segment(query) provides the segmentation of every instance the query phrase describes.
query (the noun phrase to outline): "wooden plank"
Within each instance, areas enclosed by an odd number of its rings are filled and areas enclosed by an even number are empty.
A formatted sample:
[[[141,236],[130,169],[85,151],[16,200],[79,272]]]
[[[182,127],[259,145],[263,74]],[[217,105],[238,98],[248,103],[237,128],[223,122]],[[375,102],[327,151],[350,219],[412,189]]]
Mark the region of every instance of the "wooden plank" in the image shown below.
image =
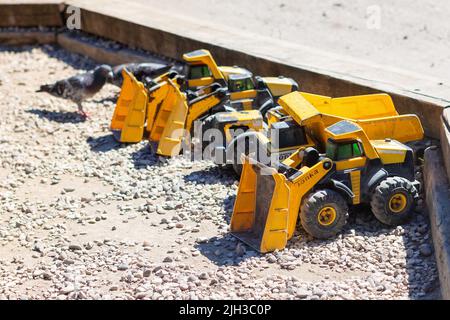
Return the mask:
[[[56,36],[55,32],[27,31],[29,32],[0,32],[0,44],[3,45],[15,46],[24,45],[47,44],[51,44],[56,42]]]
[[[57,35],[57,43],[68,51],[77,53],[88,57],[100,63],[104,63],[112,65],[115,65],[132,62],[153,62],[165,64],[167,63],[167,61],[137,52],[130,49],[122,49],[118,50],[105,48],[95,44],[86,42],[79,38],[70,35],[70,33],[62,33]]]
[[[20,1],[14,3],[4,2],[0,3],[0,27],[36,27],[40,26],[45,27],[58,27],[63,26],[63,20],[61,14],[61,10],[65,6],[61,6],[60,2],[52,1],[53,2],[34,3],[28,2],[24,3]]]
[[[430,147],[425,152],[424,179],[425,184],[426,202],[430,220],[436,259],[441,287],[442,299],[450,300],[450,186],[445,173],[444,164],[441,151],[435,147]]]
[[[446,106],[443,111],[443,116],[442,114],[443,120],[448,125],[450,125],[450,106]]]

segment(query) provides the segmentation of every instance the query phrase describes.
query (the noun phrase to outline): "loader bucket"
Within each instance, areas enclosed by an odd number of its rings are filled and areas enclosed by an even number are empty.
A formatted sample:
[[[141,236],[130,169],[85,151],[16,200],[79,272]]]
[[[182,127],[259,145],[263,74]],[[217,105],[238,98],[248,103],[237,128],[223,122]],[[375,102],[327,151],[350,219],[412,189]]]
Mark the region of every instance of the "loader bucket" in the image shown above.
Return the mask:
[[[289,188],[286,182],[286,178],[275,170],[258,163],[252,165],[247,158],[244,163],[243,170],[231,222],[231,234],[258,251],[262,253],[282,249],[286,246],[288,238],[289,216],[288,210],[289,204]]]
[[[132,143],[141,141],[144,133],[145,119],[146,109],[148,101],[148,96],[143,84],[135,79],[135,77],[124,69],[122,72],[124,80],[121,91],[114,113],[110,127],[115,133],[115,137],[121,142],[125,142]]]
[[[299,215],[300,205],[304,196],[327,175],[333,166],[330,159],[324,158],[309,167],[305,165],[299,170],[293,168],[283,173],[259,163],[251,164],[249,157],[244,157],[243,170],[231,222],[231,234],[258,251],[263,253],[285,248],[287,241],[293,237]]]
[[[159,141],[157,149],[157,154],[165,156],[175,156],[179,154],[181,149],[183,139],[185,135],[186,120],[189,108],[185,96],[176,85],[171,84],[171,90],[162,104],[158,113],[151,135],[151,141]]]
[[[132,100],[134,95],[132,74],[130,74],[124,69],[122,72],[123,78],[123,82],[121,90],[110,126],[111,130],[121,130],[123,127],[124,121],[128,112],[128,108]]]

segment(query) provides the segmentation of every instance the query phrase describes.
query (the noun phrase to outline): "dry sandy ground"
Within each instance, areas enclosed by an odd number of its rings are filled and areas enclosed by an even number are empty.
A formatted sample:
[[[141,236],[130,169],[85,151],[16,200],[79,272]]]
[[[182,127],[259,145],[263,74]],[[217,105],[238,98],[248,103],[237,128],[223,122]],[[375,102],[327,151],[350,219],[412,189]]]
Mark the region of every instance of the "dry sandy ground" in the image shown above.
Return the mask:
[[[171,11],[193,18],[217,24],[225,28],[239,29],[242,33],[254,33],[317,48],[335,53],[390,66],[397,67],[416,73],[435,77],[447,83],[450,79],[450,2],[445,0],[406,0],[384,1],[362,0],[351,1],[333,0],[205,0],[132,0],[163,11]],[[379,28],[368,28],[368,22],[375,21],[373,5],[379,5],[380,21]]]

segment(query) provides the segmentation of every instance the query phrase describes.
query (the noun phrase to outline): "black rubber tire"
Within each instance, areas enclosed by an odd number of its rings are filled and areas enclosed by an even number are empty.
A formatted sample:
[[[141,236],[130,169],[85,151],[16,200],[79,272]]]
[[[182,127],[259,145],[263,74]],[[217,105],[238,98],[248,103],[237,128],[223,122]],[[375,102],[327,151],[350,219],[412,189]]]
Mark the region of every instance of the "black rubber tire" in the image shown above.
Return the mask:
[[[374,215],[378,220],[384,224],[391,226],[397,226],[408,222],[412,216],[419,197],[418,191],[410,181],[401,177],[388,177],[381,182],[375,189],[372,195],[371,203],[371,208]],[[401,193],[407,198],[407,205],[401,212],[397,213],[394,212],[390,209],[389,204],[391,197],[397,193]]]
[[[204,136],[206,131],[210,129],[212,129],[212,124],[215,118],[215,115],[211,115],[202,120],[202,125],[201,136],[202,140]],[[210,142],[208,141],[203,141],[203,140],[200,142],[202,146],[202,151],[208,146]]]
[[[322,239],[332,238],[338,234],[343,228],[347,224],[347,220],[349,215],[349,211],[347,203],[343,197],[337,192],[330,189],[324,189],[322,190],[315,191],[306,196],[302,203],[300,211],[300,221],[302,226],[306,232],[315,238]],[[326,206],[334,208],[336,215],[334,222],[327,226],[321,225],[318,220],[319,212]]]
[[[267,122],[267,120],[266,115],[268,111],[277,106],[276,105],[273,101],[274,100],[270,99],[268,100],[262,104],[262,105],[259,109],[260,112],[265,122]]]

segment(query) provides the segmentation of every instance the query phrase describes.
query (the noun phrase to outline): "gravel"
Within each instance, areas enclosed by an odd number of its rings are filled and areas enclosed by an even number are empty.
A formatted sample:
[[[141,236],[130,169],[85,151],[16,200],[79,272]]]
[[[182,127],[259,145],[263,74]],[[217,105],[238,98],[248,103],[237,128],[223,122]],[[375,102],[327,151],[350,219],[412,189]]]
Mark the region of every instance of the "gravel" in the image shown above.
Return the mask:
[[[0,298],[13,299],[176,299],[426,299],[439,295],[439,284],[427,216],[419,210],[411,223],[397,228],[386,228],[376,221],[365,207],[354,211],[344,232],[334,239],[324,241],[311,239],[300,228],[284,251],[261,255],[228,235],[228,226],[238,185],[232,173],[207,162],[191,162],[181,157],[163,160],[151,153],[147,142],[130,145],[120,145],[113,140],[108,128],[118,90],[109,84],[85,106],[93,118],[85,122],[74,113],[76,107],[69,102],[33,92],[41,83],[54,81],[92,67],[95,63],[82,57],[51,46],[10,49],[0,48],[0,128],[0,272]]]

